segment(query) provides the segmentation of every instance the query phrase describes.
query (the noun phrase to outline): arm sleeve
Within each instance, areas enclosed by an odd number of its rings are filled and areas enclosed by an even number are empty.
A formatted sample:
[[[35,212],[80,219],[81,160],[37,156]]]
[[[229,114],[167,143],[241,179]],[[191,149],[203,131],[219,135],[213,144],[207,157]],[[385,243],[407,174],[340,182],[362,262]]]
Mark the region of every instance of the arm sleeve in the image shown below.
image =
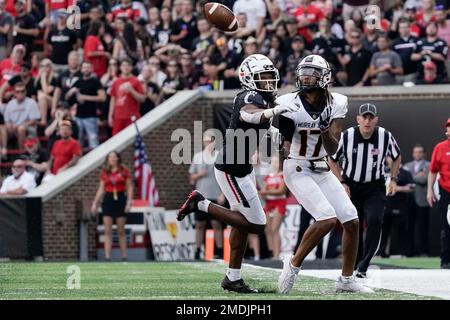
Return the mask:
[[[395,51],[395,54],[393,56],[393,66],[396,67],[400,67],[402,66],[402,62],[400,56]]]
[[[345,96],[336,96],[336,106],[332,112],[332,117],[330,118],[334,119],[345,118],[348,111],[348,98]]]
[[[422,41],[418,41],[416,44],[416,49],[415,47],[414,53],[420,53],[422,50],[422,45],[423,45]]]
[[[88,55],[90,52],[94,52],[97,51],[97,42],[96,42],[94,37],[88,37],[88,38],[85,43],[84,48],[84,55],[86,59],[88,59]]]
[[[0,190],[1,193],[5,193],[7,191],[6,187],[7,185],[6,183],[7,179],[5,179],[5,181],[4,179],[1,187]]]
[[[113,82],[112,87],[111,85],[110,96],[112,97],[116,97],[117,89],[117,82],[115,82],[117,81]]]
[[[266,7],[264,3],[263,4],[262,6],[258,6],[257,9],[257,17],[261,17],[265,18],[266,16]]]
[[[78,141],[75,140],[76,143],[74,143],[73,150],[74,155],[79,156],[81,156],[81,147]]]
[[[375,62],[376,64],[376,59],[378,55],[376,53],[373,55],[372,56],[370,60],[370,67],[376,67]]]
[[[446,45],[444,41],[441,41],[441,45],[440,45],[436,47],[436,51],[434,52],[442,54],[443,56],[447,57],[448,49],[447,43]]]
[[[144,94],[145,93],[144,88],[141,82],[139,82],[136,78],[136,81],[134,81],[134,87],[137,92],[141,94]]]
[[[41,118],[41,116],[38,105],[34,100],[30,99],[31,106],[32,110],[30,114],[30,120],[37,120]]]
[[[282,115],[281,114],[278,118],[278,127],[274,125],[279,129],[280,135],[281,133],[285,141],[293,142],[292,141],[293,135],[295,131],[295,124],[293,120]]]
[[[24,184],[23,182],[22,188],[28,192],[29,192],[35,188],[36,186],[36,182],[34,178],[31,174],[27,174],[26,177],[26,179],[24,179]]]
[[[436,146],[433,151],[429,169],[431,173],[438,173],[440,170],[440,165],[438,157],[439,151],[439,146]]]

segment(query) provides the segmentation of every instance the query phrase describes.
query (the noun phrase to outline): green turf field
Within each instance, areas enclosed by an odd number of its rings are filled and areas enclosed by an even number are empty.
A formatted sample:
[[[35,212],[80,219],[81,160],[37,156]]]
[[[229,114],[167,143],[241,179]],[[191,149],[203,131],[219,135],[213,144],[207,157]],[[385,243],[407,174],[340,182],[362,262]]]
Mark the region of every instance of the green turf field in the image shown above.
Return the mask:
[[[334,289],[334,281],[303,276],[298,281],[289,295],[283,296],[276,293],[276,282],[280,271],[253,268],[246,265],[243,269],[243,277],[250,284],[258,288],[263,288],[267,293],[247,295],[242,295],[226,292],[220,287],[226,265],[214,263],[74,263],[0,263],[0,299],[185,299],[316,299],[320,300],[335,299],[431,299],[411,294],[378,289],[374,295],[350,294],[335,294]],[[80,267],[81,274],[80,289],[67,289],[68,267],[74,264]]]
[[[419,257],[417,258],[385,258],[387,259],[379,258],[375,258],[372,260],[372,264],[389,265],[400,267],[410,268],[431,269],[440,269],[440,258],[436,257]]]

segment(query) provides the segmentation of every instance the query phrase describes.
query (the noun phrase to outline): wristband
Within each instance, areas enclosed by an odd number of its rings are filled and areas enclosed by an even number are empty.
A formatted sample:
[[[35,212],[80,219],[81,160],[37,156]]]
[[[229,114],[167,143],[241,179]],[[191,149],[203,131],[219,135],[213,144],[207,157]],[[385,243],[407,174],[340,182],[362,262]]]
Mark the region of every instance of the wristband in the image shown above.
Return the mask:
[[[396,177],[391,177],[391,181],[395,181],[397,183],[398,182],[398,178]]]

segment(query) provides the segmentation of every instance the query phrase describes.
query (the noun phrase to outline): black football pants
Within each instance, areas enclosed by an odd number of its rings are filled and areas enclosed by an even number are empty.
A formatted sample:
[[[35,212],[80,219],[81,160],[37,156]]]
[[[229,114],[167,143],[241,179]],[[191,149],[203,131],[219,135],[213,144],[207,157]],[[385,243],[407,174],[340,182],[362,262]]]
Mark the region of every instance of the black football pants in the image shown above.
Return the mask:
[[[386,188],[383,180],[378,180],[373,182],[365,183],[348,182],[351,193],[351,199],[358,212],[359,222],[359,236],[358,253],[355,268],[362,272],[366,272],[369,266],[370,262],[377,250],[380,242],[381,230],[386,202]]]

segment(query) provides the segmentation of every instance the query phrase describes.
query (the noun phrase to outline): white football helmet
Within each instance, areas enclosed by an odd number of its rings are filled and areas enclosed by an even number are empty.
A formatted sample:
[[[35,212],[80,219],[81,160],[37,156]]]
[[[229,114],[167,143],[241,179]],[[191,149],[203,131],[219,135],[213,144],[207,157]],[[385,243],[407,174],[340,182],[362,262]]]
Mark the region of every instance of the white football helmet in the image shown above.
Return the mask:
[[[260,91],[267,92],[273,92],[277,91],[277,86],[280,79],[278,70],[277,69],[269,58],[263,55],[259,54],[253,54],[246,58],[241,64],[239,68],[239,79],[243,87],[247,89]],[[271,77],[262,79],[260,74],[271,74]]]
[[[322,89],[327,89],[332,82],[332,76],[331,67],[325,59],[318,55],[308,55],[299,63],[296,69],[296,85],[299,90],[306,91],[319,88]],[[316,78],[316,83],[313,85],[306,85],[302,83],[300,77],[302,76],[311,76]]]

